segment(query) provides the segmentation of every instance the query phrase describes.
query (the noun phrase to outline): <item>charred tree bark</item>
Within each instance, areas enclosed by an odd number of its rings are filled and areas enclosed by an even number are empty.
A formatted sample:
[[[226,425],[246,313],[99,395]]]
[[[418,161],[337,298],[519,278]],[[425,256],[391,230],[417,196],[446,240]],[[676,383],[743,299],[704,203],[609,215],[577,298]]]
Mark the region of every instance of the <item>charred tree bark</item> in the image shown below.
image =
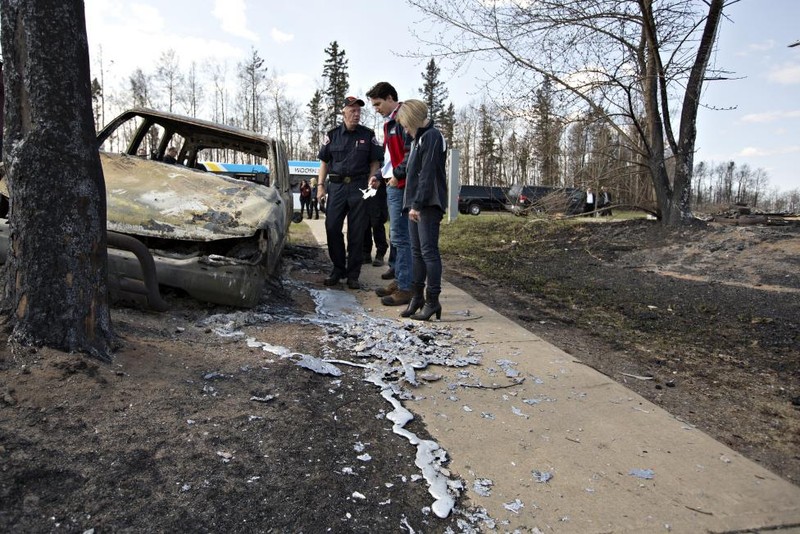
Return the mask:
[[[3,151],[11,203],[10,224],[11,238],[4,293],[4,308],[13,327],[11,341],[25,345],[46,346],[61,350],[87,352],[103,360],[108,360],[112,335],[107,297],[106,209],[105,188],[93,123],[88,51],[83,2],[79,0],[0,0],[5,89],[5,134]]]

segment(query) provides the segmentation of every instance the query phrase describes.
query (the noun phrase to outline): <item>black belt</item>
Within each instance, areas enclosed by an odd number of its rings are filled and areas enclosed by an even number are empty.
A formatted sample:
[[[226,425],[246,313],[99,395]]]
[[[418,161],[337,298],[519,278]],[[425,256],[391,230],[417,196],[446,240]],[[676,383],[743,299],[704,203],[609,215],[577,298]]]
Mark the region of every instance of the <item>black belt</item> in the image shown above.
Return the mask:
[[[358,180],[367,178],[368,175],[364,174],[364,175],[347,176],[339,175],[329,175],[329,179],[331,183],[341,184],[348,184],[354,182]]]

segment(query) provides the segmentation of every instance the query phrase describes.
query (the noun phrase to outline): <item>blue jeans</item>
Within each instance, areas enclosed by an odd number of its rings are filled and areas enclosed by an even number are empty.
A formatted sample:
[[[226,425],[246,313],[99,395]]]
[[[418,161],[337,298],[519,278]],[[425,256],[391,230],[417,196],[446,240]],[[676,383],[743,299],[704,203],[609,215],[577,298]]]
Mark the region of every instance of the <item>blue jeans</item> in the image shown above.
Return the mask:
[[[439,238],[440,224],[444,214],[441,210],[435,207],[424,207],[420,212],[420,222],[409,221],[409,230],[413,260],[413,285],[419,287],[427,285],[427,293],[433,295],[439,295],[441,291],[442,265],[438,242]]]
[[[395,187],[387,187],[387,200],[390,222],[390,241],[395,250],[395,256],[394,261],[395,279],[399,289],[406,291],[411,289],[412,269],[412,258],[411,245],[409,241],[409,220],[407,214],[403,212],[404,189],[399,189]]]

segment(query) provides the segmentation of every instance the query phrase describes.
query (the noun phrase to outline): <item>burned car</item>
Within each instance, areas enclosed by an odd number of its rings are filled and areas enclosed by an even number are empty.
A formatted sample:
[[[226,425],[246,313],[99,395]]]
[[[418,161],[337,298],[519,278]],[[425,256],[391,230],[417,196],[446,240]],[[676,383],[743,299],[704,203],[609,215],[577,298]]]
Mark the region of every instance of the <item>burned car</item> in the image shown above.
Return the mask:
[[[97,136],[107,193],[109,285],[112,295],[145,294],[153,307],[164,307],[158,292],[158,285],[181,289],[193,298],[218,304],[251,307],[258,302],[268,276],[275,271],[288,233],[292,210],[288,165],[282,142],[257,133],[184,116],[142,108],[136,108],[123,113],[108,124]],[[234,174],[209,170],[204,161],[229,161],[251,171]]]

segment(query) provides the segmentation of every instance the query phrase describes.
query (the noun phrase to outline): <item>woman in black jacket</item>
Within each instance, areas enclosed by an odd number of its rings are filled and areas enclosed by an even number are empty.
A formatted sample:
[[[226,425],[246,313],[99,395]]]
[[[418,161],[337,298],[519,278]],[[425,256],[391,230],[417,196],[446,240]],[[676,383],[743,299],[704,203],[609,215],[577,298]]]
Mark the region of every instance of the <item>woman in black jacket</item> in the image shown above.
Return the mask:
[[[438,245],[440,224],[446,210],[447,192],[445,168],[447,147],[444,137],[429,118],[427,105],[419,100],[406,100],[399,109],[396,119],[413,138],[406,170],[407,174],[403,208],[409,215],[409,234],[412,250],[412,298],[407,308],[401,315],[418,320],[429,320],[434,313],[438,319],[442,318],[439,297],[441,292],[442,264]]]

